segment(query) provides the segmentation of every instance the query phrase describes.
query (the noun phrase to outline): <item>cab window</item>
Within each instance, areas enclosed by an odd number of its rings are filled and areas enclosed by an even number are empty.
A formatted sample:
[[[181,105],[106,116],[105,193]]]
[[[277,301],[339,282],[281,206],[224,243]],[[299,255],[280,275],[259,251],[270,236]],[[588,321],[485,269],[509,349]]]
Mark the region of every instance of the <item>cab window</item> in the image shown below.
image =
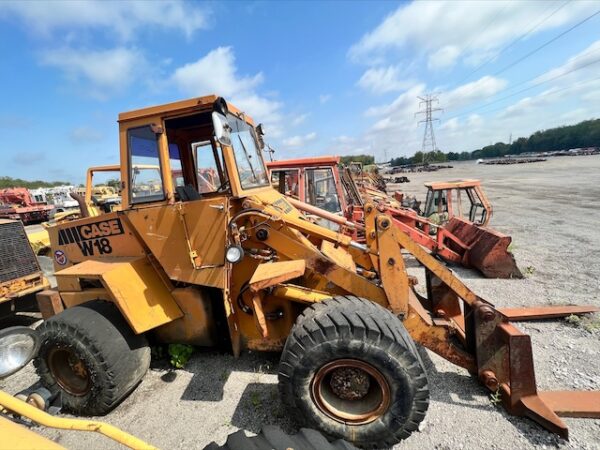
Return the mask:
[[[332,169],[306,169],[306,180],[305,189],[307,197],[306,202],[317,207],[333,213],[341,212],[341,207],[339,198],[337,192]]]
[[[165,195],[163,183],[160,170],[160,162],[157,135],[152,131],[151,126],[145,126],[128,130],[128,143],[130,167],[129,179],[131,203],[139,203],[160,201],[165,199]]]
[[[194,159],[198,188],[198,192],[201,194],[211,193],[220,191],[225,185],[225,180],[226,176],[225,171],[222,171],[223,179],[219,175],[221,171],[221,164],[223,159],[220,145],[215,149],[211,141],[207,140],[205,141],[195,142],[191,144]]]
[[[293,170],[286,170],[272,171],[271,176],[271,182],[278,191],[283,194],[289,196],[299,199],[299,171],[295,169]]]
[[[175,187],[185,186],[182,163],[181,158],[181,154],[178,145],[171,142],[168,147],[169,149],[169,155],[170,167],[173,185]]]

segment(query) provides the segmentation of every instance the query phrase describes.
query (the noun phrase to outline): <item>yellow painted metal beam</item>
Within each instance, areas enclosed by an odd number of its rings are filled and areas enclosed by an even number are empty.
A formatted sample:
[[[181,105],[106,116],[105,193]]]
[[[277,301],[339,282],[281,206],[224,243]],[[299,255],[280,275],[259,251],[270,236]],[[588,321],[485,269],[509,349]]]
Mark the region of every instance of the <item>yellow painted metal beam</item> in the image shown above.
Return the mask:
[[[103,422],[77,419],[59,418],[46,413],[16,398],[5,392],[0,391],[0,404],[6,409],[31,420],[43,426],[59,429],[81,431],[96,432],[101,434],[132,449],[147,450],[157,449],[156,448],[140,439],[123,431],[118,428]]]

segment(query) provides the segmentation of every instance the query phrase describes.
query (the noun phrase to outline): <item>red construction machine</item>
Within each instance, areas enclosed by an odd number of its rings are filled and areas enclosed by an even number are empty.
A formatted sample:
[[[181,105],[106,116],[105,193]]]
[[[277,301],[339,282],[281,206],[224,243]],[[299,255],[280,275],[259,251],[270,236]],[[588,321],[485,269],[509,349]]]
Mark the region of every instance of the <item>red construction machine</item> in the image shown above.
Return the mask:
[[[275,161],[267,163],[273,183],[279,191],[298,201],[293,204],[311,215],[311,206],[329,212],[327,221],[320,219],[323,225],[330,227],[341,227],[359,241],[365,239],[362,230],[365,203],[374,201],[379,210],[391,216],[394,225],[407,234],[415,241],[448,262],[475,268],[488,278],[522,278],[512,254],[507,250],[512,238],[486,226],[492,215],[491,205],[477,180],[468,180],[440,183],[427,183],[428,192],[423,212],[402,205],[404,198],[400,192],[391,197],[376,184],[371,182],[372,176],[365,177],[354,168],[339,168],[340,158],[335,156],[318,157]]]
[[[54,206],[38,202],[34,199],[28,189],[17,187],[15,188],[7,188],[0,191],[0,218],[20,220],[26,225],[28,224],[48,221],[50,212]]]

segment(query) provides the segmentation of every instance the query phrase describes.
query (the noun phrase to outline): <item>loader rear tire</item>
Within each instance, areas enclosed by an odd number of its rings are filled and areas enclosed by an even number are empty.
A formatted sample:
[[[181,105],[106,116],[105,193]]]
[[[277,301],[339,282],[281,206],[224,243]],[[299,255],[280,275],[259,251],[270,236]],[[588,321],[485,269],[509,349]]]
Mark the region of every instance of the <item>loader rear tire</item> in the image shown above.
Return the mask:
[[[87,415],[104,415],[116,406],[140,381],[149,368],[150,360],[150,349],[144,335],[135,335],[114,304],[104,301],[92,301],[66,310],[42,323],[39,328],[41,345],[38,355],[34,362],[43,385],[51,391],[60,393],[63,407],[73,413]]]
[[[319,429],[330,436],[345,439],[361,447],[376,448],[389,447],[410,435],[424,418],[428,407],[429,393],[425,371],[415,345],[400,320],[389,311],[370,301],[352,296],[344,296],[330,299],[310,306],[299,316],[284,347],[279,368],[279,386],[283,403],[292,410],[298,420],[305,426]]]

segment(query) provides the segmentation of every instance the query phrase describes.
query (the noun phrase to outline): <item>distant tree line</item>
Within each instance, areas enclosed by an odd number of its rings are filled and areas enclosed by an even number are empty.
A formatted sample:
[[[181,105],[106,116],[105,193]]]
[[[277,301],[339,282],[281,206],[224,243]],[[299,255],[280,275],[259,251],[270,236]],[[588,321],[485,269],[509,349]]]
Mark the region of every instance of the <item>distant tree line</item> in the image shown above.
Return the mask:
[[[392,166],[406,165],[427,163],[444,162],[448,160],[447,155],[443,152],[439,150],[434,151],[424,152],[420,151],[416,152],[412,157],[404,157],[392,158],[390,162]]]
[[[0,189],[18,187],[22,187],[30,189],[43,188],[48,188],[63,185],[69,185],[69,182],[61,181],[46,182],[41,180],[29,181],[18,178],[14,178],[6,176],[2,176],[4,177],[0,177]]]
[[[351,162],[361,162],[364,166],[374,164],[375,160],[374,156],[370,155],[369,155],[362,154],[358,155],[341,156],[341,164],[346,165],[347,165]]]
[[[500,157],[507,155],[517,155],[522,153],[567,150],[573,148],[580,148],[600,146],[600,119],[594,119],[581,122],[577,124],[569,126],[563,126],[542,131],[537,131],[528,138],[519,138],[510,144],[499,142],[474,151],[470,153],[472,159]],[[452,153],[448,153],[448,160],[459,159],[462,154]]]
[[[452,152],[444,153],[440,151],[424,153],[418,151],[414,156],[394,158],[390,161],[392,166],[415,164],[423,162],[436,162],[469,160],[473,159],[502,157],[506,155],[518,155],[524,153],[533,153],[549,151],[565,150],[573,148],[600,147],[600,119],[592,119],[568,126],[564,126],[536,132],[527,138],[522,137],[509,144],[498,142],[473,151]]]

